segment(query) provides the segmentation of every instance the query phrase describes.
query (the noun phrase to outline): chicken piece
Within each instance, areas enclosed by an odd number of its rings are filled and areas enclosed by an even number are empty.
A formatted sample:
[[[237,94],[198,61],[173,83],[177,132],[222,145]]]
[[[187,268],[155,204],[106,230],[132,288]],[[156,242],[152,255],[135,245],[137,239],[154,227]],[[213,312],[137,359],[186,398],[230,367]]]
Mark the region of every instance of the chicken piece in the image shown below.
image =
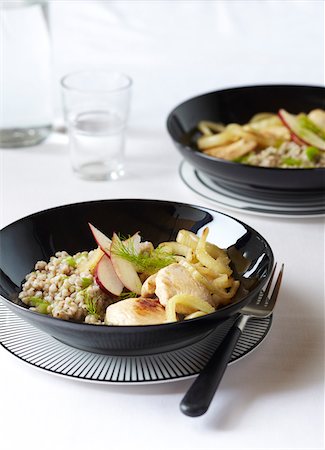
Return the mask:
[[[165,310],[158,300],[139,297],[140,298],[131,298],[117,302],[107,307],[105,318],[105,324],[110,325],[148,325],[166,323],[166,317]]]
[[[154,249],[154,247],[152,243],[148,241],[143,241],[145,242],[140,242],[139,247],[139,252],[142,253],[151,253]]]
[[[318,127],[325,131],[325,111],[321,109],[317,109],[310,111],[310,113],[308,115],[309,119],[313,121]]]
[[[156,279],[157,273],[155,273],[147,278],[144,282],[142,286],[141,293],[141,297],[150,297],[154,295],[155,294],[156,284]]]
[[[168,300],[175,295],[180,294],[188,294],[199,298],[214,306],[209,290],[203,285],[194,279],[187,269],[179,264],[175,263],[159,270],[156,277],[156,288],[155,292],[161,304],[166,306]]]
[[[255,140],[249,140],[241,139],[237,141],[227,145],[223,145],[203,150],[205,154],[219,158],[229,160],[233,160],[241,157],[248,153],[256,148],[258,144]]]

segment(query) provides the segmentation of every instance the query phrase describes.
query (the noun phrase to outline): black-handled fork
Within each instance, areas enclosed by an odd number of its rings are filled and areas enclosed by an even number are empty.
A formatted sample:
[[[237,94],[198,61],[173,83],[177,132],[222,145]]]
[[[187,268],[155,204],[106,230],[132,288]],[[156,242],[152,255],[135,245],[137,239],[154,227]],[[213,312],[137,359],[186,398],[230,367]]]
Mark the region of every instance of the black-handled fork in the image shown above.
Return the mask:
[[[263,293],[251,302],[240,311],[240,315],[229,331],[208,362],[189,389],[180,404],[180,408],[183,413],[189,416],[194,417],[203,415],[208,409],[210,404],[224,374],[233,351],[243,331],[248,320],[253,317],[258,318],[264,318],[269,316],[273,311],[278,295],[282,279],[284,266],[283,263],[276,280],[274,287],[270,296],[269,294],[276,267],[275,264],[269,281]]]

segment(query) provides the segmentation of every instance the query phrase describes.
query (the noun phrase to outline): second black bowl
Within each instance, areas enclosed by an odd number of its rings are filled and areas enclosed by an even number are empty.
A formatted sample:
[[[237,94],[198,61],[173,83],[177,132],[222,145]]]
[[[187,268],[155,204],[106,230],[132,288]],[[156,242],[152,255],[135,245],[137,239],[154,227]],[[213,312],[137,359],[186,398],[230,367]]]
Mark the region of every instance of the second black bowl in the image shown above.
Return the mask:
[[[199,121],[206,120],[227,123],[247,123],[254,114],[261,112],[272,112],[277,113],[281,107],[293,113],[306,112],[316,108],[325,109],[325,87],[286,85],[263,85],[233,88],[217,91],[189,99],[176,107],[170,114],[167,120],[167,129],[177,148],[185,159],[197,169],[207,174],[211,179],[224,187],[248,196],[262,196],[283,191],[292,194],[311,192],[322,195],[325,187],[325,168],[303,169],[286,169],[259,167],[242,164],[208,156],[198,150],[193,137],[193,133]]]
[[[259,293],[270,274],[273,264],[273,255],[270,247],[264,238],[249,226],[227,215],[208,209],[180,203],[164,201],[126,199],[85,202],[50,209],[28,216],[9,225],[0,231],[0,295],[7,307],[21,318],[66,344],[88,351],[116,355],[135,355],[167,351],[188,345],[204,337],[221,322],[237,313],[246,304]],[[209,241],[227,249],[232,260],[235,276],[241,280],[241,286],[232,303],[209,315],[177,323],[141,326],[104,326],[73,322],[55,318],[29,310],[18,298],[25,275],[31,271],[38,260],[47,260],[58,251],[65,250],[71,254],[84,250],[90,250],[96,246],[88,226],[89,221],[109,235],[115,231],[127,235],[140,231],[143,238],[151,241],[156,245],[161,242],[175,239],[178,231],[183,228],[198,233],[206,226],[210,228]]]

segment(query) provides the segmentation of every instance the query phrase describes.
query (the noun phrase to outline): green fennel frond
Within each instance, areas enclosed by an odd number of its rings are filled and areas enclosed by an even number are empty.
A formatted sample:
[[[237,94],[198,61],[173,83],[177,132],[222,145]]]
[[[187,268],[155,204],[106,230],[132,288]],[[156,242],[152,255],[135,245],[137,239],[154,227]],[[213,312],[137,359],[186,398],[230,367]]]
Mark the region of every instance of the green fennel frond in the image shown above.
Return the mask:
[[[138,293],[137,295],[135,292],[124,292],[120,294],[119,299],[120,300],[124,300],[130,298],[134,298],[138,297]]]
[[[115,248],[111,250],[114,254],[128,261],[133,264],[138,272],[150,274],[154,274],[159,270],[175,262],[175,259],[173,255],[167,253],[161,248],[157,248],[149,252],[138,253],[135,248],[132,242],[125,242],[120,240]]]
[[[96,297],[92,297],[88,292],[85,292],[84,297],[84,302],[88,313],[97,317],[99,317],[99,314],[97,308],[97,299]]]

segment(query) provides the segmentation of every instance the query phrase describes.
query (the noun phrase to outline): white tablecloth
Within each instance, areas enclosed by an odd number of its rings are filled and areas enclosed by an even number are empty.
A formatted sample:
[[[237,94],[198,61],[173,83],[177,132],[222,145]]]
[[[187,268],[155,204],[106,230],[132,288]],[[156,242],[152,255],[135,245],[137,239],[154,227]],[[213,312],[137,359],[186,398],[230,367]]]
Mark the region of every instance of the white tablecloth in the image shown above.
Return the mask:
[[[324,84],[324,5],[322,1],[201,1],[110,1],[52,1],[51,6],[55,79],[70,71],[84,68],[109,67],[129,73],[134,78],[134,92],[127,144],[127,177],[115,182],[88,182],[77,179],[71,172],[68,155],[67,136],[55,132],[41,145],[30,148],[1,150],[1,227],[25,215],[54,206],[86,200],[117,198],[149,198],[173,200],[213,207],[212,203],[197,196],[184,185],[177,172],[181,159],[166,132],[165,121],[168,112],[179,102],[193,95],[228,86],[271,83]],[[322,219],[276,219],[229,211],[215,205],[215,209],[229,213],[252,226],[268,239],[278,261],[285,263],[285,276],[271,331],[266,340],[256,351],[229,367],[208,413],[203,417],[192,419],[181,414],[178,405],[191,381],[183,381],[143,386],[105,386],[71,380],[37,370],[19,361],[0,346],[0,445],[2,449],[51,450],[74,448],[81,450],[92,448],[179,449],[324,449],[324,302],[323,287],[324,265],[324,231]],[[56,119],[60,120],[60,101],[57,86],[54,90]]]

